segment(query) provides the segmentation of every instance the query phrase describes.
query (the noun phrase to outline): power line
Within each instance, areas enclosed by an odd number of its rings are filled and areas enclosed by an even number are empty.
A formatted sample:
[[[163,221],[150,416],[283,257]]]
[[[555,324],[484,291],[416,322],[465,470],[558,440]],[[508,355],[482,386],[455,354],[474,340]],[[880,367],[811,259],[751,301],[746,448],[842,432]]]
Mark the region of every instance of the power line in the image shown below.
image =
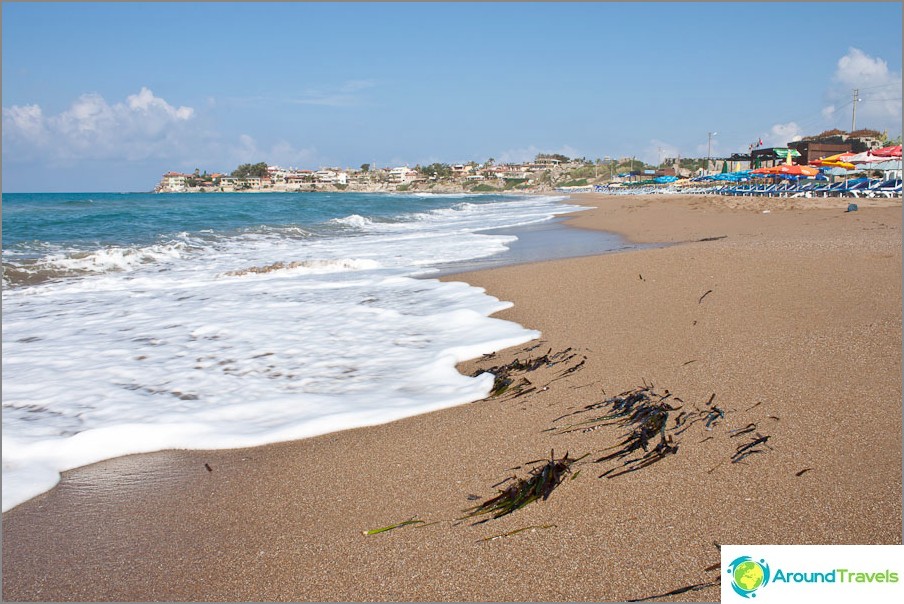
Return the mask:
[[[900,84],[884,84],[882,85],[868,86],[859,88],[859,90],[863,91],[864,90],[870,90],[879,88],[894,87],[900,87]]]

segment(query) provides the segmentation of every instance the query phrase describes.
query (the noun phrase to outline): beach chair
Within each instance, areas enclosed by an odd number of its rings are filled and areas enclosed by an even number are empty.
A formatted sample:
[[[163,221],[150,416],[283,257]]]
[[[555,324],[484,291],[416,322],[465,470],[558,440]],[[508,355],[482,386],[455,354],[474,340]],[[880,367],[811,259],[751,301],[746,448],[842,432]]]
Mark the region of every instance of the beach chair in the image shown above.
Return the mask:
[[[834,195],[840,191],[844,186],[844,182],[840,182],[828,185],[820,192],[823,197],[829,197]]]
[[[872,189],[877,195],[887,198],[899,197],[902,193],[902,179],[889,179],[879,183],[877,186]]]
[[[846,193],[856,198],[860,198],[861,196],[865,196],[868,191],[870,183],[870,179],[864,178],[859,181],[855,183],[847,188]]]
[[[756,196],[767,196],[771,195],[774,190],[776,189],[777,185],[775,184],[767,184],[769,185],[764,184],[759,186],[755,192],[754,192]]]

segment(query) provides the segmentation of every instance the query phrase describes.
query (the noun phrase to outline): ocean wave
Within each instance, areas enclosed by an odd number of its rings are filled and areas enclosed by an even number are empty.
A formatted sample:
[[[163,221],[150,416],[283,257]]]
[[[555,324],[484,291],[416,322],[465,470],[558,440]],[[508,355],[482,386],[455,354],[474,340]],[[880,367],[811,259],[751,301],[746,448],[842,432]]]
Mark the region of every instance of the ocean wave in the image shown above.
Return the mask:
[[[345,259],[321,259],[284,262],[286,261],[278,261],[267,265],[255,266],[228,271],[219,276],[224,277],[232,277],[288,271],[297,271],[309,274],[319,274],[348,271],[371,270],[381,268],[381,264],[377,261],[365,259]]]
[[[353,214],[340,218],[335,218],[328,221],[329,224],[337,225],[359,229],[365,228],[373,224],[373,220],[357,214]]]
[[[199,248],[198,244],[185,240],[178,240],[142,247],[112,246],[90,251],[78,250],[61,250],[35,258],[26,258],[18,259],[8,253],[3,263],[3,284],[12,287],[34,285],[61,279],[117,272],[128,272],[145,265],[169,262],[183,258],[189,252]]]

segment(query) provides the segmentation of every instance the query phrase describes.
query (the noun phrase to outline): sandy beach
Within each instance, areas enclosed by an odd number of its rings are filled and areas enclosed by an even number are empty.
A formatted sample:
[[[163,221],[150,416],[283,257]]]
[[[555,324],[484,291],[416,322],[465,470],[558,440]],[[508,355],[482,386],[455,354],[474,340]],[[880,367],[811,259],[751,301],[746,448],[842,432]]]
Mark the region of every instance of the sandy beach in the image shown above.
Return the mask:
[[[568,219],[574,228],[613,231],[633,242],[663,244],[642,250],[505,267],[444,277],[481,287],[515,306],[496,315],[542,332],[542,340],[462,364],[463,374],[547,356],[550,364],[512,371],[513,388],[485,400],[388,424],[252,449],[220,451],[171,451],[119,458],[66,473],[57,488],[3,514],[3,600],[336,601],[619,601],[649,597],[696,585],[702,588],[656,599],[671,601],[718,601],[719,543],[892,544],[902,543],[902,269],[901,200],[857,200],[859,211],[845,212],[849,199],[762,199],[674,196],[574,195],[572,202],[595,207]],[[632,428],[617,424],[567,431],[568,426],[598,415],[581,409],[645,385],[670,398],[669,445],[678,449],[631,473],[643,450],[601,462]],[[498,519],[462,518],[465,510],[488,499],[551,456],[581,458],[548,497]],[[373,535],[361,533],[410,519],[424,521]]]

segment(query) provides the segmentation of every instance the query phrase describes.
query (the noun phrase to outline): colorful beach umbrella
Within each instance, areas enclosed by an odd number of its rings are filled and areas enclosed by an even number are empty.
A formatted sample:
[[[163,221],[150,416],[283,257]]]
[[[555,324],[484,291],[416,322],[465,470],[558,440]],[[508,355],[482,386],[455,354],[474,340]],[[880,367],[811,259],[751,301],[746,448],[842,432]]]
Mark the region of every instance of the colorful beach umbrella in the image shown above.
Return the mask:
[[[844,159],[846,162],[854,164],[866,164],[878,162],[887,161],[889,157],[877,156],[868,151],[853,155]]]
[[[832,165],[839,162],[847,162],[849,157],[856,155],[852,152],[844,152],[814,160],[810,162],[810,165],[820,166],[825,165]]]
[[[875,156],[888,158],[893,157],[902,158],[902,145],[895,145],[897,146],[882,147],[884,148],[877,149],[871,152]]]
[[[781,164],[776,166],[752,170],[752,174],[794,175],[797,176],[815,176],[819,173],[819,169],[815,167],[792,164]]]

